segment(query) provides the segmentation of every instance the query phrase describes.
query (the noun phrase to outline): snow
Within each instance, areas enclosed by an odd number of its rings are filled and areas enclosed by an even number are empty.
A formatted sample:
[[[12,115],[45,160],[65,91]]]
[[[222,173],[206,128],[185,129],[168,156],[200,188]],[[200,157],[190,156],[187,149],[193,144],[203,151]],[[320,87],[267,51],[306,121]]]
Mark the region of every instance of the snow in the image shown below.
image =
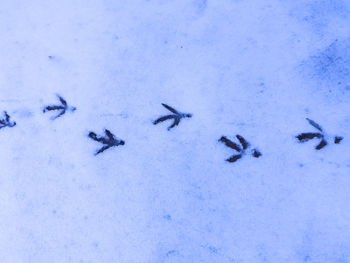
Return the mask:
[[[0,51],[0,111],[7,111],[17,126],[0,128],[0,207],[0,257],[2,262],[128,262],[243,262],[350,262],[350,139],[350,52],[350,3],[344,0],[292,0],[245,1],[239,0],[127,0],[60,0],[2,0],[0,4],[1,34]],[[233,141],[238,133],[263,154],[259,159],[247,154],[235,163],[225,162],[236,152],[218,141],[222,135]],[[324,130],[329,144],[318,152],[316,139],[299,144],[295,136],[303,132],[317,132],[305,118],[314,119]],[[102,137],[106,128],[126,143],[94,155],[103,145],[87,136],[91,131]],[[194,114],[191,118],[182,119],[178,127],[168,130],[172,120],[153,125],[154,120],[170,113],[160,103],[165,103],[182,112]],[[61,104],[56,95],[62,96],[75,111],[69,111],[53,121],[56,112],[43,112],[44,106]],[[332,140],[336,135],[345,137],[340,144],[334,144]]]

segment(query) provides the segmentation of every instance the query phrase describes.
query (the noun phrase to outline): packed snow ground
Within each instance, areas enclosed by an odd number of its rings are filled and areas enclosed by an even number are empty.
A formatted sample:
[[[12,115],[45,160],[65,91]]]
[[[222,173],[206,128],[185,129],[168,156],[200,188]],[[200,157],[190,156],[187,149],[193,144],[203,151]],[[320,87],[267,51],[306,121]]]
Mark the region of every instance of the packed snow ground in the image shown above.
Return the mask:
[[[0,258],[3,263],[32,262],[130,263],[149,262],[248,262],[350,262],[350,254],[350,6],[349,1],[333,0],[298,1],[182,0],[171,1],[155,0],[60,0],[2,0],[0,4],[0,111],[6,110],[17,123],[16,127],[0,129]],[[224,161],[235,152],[217,141],[223,134],[232,140],[239,133],[264,154],[258,159],[247,155],[233,164]],[[296,134],[315,131],[306,121],[306,117],[317,121],[330,136],[341,135],[345,139],[338,145],[331,143],[319,152],[315,150],[316,140],[301,144],[296,141]],[[193,117],[181,121],[179,126],[167,132],[168,122],[152,126],[152,121],[168,112],[160,104],[166,103],[184,112],[193,113]],[[90,131],[102,135],[105,127],[127,143],[123,146],[114,147],[94,157],[101,145],[87,137]],[[57,93],[78,109],[52,121],[52,113],[42,113],[44,105],[58,104]]]

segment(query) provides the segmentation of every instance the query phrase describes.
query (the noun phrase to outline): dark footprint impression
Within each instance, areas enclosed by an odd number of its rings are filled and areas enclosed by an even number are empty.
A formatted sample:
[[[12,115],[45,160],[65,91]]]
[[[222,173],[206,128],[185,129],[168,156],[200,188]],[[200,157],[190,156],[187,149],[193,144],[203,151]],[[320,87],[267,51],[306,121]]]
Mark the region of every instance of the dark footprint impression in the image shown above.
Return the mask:
[[[232,163],[235,162],[241,158],[245,155],[247,150],[250,146],[250,145],[245,139],[245,138],[240,135],[237,134],[236,137],[239,141],[241,145],[239,145],[236,143],[228,139],[227,137],[223,136],[217,141],[223,142],[227,147],[228,147],[238,152],[238,154],[234,155],[227,159],[225,160]],[[258,158],[262,155],[261,152],[254,148],[255,149],[252,149],[251,153],[253,157]]]
[[[50,105],[45,107],[43,111],[43,113],[47,112],[48,111],[57,111],[59,112],[58,115],[51,117],[52,120],[58,119],[57,118],[62,116],[67,110],[71,110],[69,111],[74,112],[76,109],[76,107],[68,106],[68,105],[65,99],[64,99],[59,95],[57,95],[57,96],[61,103],[61,105]]]
[[[5,117],[6,118],[0,119],[0,129],[7,127],[11,127],[10,128],[15,126],[16,124],[17,123],[13,121],[13,122],[10,121],[10,117],[11,118],[6,111],[3,112]]]
[[[98,142],[101,142],[104,146],[99,150],[94,154],[97,155],[103,152],[111,147],[120,146],[118,145],[123,145],[126,143],[122,140],[117,138],[107,129],[105,129],[105,137],[97,136],[96,133],[92,132],[90,132],[88,136],[92,139]]]
[[[183,113],[178,111],[166,104],[162,103],[163,106],[171,112],[174,113],[164,116],[163,116],[154,121],[153,124],[156,125],[161,122],[163,122],[169,119],[173,119],[174,120],[171,126],[168,127],[168,131],[176,126],[178,126],[182,118],[191,118],[192,116],[192,114],[188,113]]]
[[[314,148],[317,150],[319,150],[325,147],[328,143],[326,139],[325,138],[326,134],[325,133],[319,124],[312,120],[308,118],[305,119],[309,122],[310,126],[311,125],[319,131],[320,132],[314,132],[302,133],[296,136],[300,143],[303,143],[313,139],[316,138],[320,139],[320,140],[319,144]],[[343,139],[343,137],[341,136],[335,136],[334,138],[334,142],[335,144],[339,144]]]

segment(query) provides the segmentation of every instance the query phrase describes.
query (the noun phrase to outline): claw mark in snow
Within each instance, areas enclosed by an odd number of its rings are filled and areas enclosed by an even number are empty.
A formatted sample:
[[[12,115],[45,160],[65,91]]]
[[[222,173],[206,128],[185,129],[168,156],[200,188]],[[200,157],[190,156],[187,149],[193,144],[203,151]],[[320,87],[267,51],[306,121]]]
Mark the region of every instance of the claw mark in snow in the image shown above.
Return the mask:
[[[184,113],[180,112],[169,106],[163,103],[162,104],[163,106],[171,112],[174,113],[169,115],[163,116],[154,121],[153,124],[155,125],[161,122],[163,122],[169,119],[173,119],[174,121],[172,125],[168,127],[168,131],[169,130],[179,125],[181,119],[184,118],[191,118],[192,116],[192,114],[188,113]]]

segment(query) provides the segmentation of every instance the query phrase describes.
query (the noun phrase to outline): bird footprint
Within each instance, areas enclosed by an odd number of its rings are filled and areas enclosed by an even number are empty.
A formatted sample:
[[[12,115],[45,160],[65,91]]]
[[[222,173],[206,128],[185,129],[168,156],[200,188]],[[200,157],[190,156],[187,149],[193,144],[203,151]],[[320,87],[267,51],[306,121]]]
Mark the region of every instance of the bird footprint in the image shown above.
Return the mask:
[[[90,132],[88,136],[92,139],[98,142],[101,142],[104,146],[94,154],[96,155],[103,152],[111,147],[122,145],[123,145],[126,143],[122,140],[117,138],[107,129],[105,129],[105,137],[97,136],[96,133],[92,132]]]
[[[317,150],[319,150],[326,146],[328,143],[326,139],[325,138],[326,135],[324,131],[320,125],[314,121],[308,118],[305,119],[309,122],[310,126],[311,125],[319,131],[320,132],[312,132],[302,133],[296,136],[300,143],[302,143],[306,142],[315,138],[321,139],[319,144],[314,148]],[[334,138],[334,142],[335,144],[339,144],[343,139],[343,137],[341,136],[335,136]]]
[[[191,118],[192,116],[192,114],[188,113],[183,113],[178,111],[166,104],[162,103],[163,106],[171,112],[174,113],[169,115],[163,116],[154,121],[153,124],[156,125],[161,122],[163,122],[169,119],[173,119],[174,121],[171,126],[168,127],[168,131],[176,126],[178,126],[182,118]]]
[[[54,120],[57,118],[62,116],[67,110],[71,110],[69,111],[74,112],[76,109],[76,107],[68,106],[68,105],[65,99],[64,99],[59,95],[57,95],[57,96],[61,103],[61,105],[50,105],[45,107],[43,111],[43,113],[47,112],[48,111],[59,111],[59,114],[50,118],[53,120]]]
[[[240,145],[228,139],[227,137],[223,136],[218,140],[221,142],[222,142],[228,147],[238,152],[238,154],[232,155],[230,158],[226,159],[226,161],[231,162],[235,162],[239,159],[243,157],[246,153],[247,149],[251,146],[250,145],[246,140],[245,138],[240,135],[237,134],[236,137],[240,143]],[[253,150],[252,148],[252,155],[253,157],[258,158],[262,155],[261,152],[254,148]]]
[[[3,112],[5,117],[4,119],[0,119],[0,129],[1,129],[5,127],[14,127],[16,124],[16,122],[12,122],[10,121],[10,117],[6,111]]]

